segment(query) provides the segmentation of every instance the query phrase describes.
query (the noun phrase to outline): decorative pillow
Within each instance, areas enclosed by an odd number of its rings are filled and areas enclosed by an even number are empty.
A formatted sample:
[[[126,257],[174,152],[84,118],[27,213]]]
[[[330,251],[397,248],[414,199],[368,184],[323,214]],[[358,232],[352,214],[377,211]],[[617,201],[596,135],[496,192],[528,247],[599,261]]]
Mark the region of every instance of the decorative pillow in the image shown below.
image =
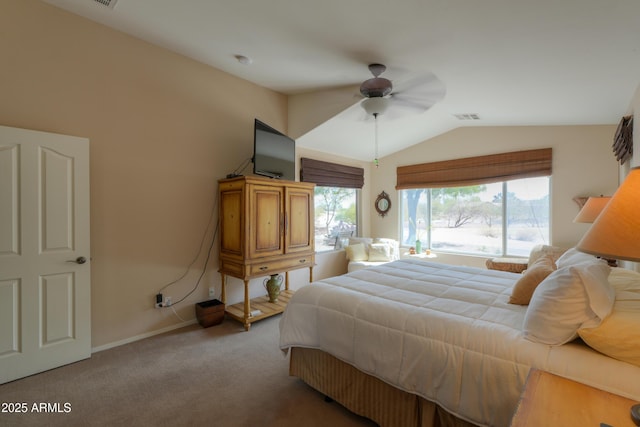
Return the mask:
[[[388,238],[375,238],[373,243],[385,243],[389,245],[390,249],[390,260],[396,260],[400,258],[400,254],[399,243],[397,240]]]
[[[578,330],[578,334],[587,345],[604,354],[616,359],[640,366],[640,314],[640,273],[619,268],[613,268],[608,280],[616,292],[616,297],[612,312],[600,325],[594,328],[582,328]]]
[[[365,250],[365,245],[362,243],[359,243],[345,247],[346,256],[349,261],[368,261],[368,256]]]
[[[349,237],[349,245],[353,245],[359,243],[366,245],[373,243],[373,238],[367,237]]]
[[[567,249],[555,246],[544,245],[540,244],[535,246],[531,249],[528,261],[528,266],[531,267],[535,262],[539,258],[545,256],[550,256],[555,263],[559,258]]]
[[[579,251],[575,248],[570,248],[559,257],[556,262],[557,268],[560,269],[565,267],[572,266],[587,262],[591,262],[597,259],[595,256]]]
[[[551,256],[547,255],[539,258],[525,271],[520,279],[515,284],[508,303],[523,305],[528,305],[537,286],[549,275],[556,270],[556,266]]]
[[[372,243],[369,247],[369,252],[368,261],[373,262],[385,262],[392,261],[391,254],[391,249],[389,245],[385,243]]]
[[[615,292],[607,280],[610,268],[605,261],[595,260],[591,262],[558,269],[545,278],[535,290],[525,316],[523,330],[525,338],[535,342],[551,345],[560,345],[576,339],[578,328],[597,327],[610,313],[614,302]]]
[[[349,245],[355,245],[359,243],[363,243],[368,258],[368,253],[369,245],[373,242],[373,238],[367,237],[349,237]]]

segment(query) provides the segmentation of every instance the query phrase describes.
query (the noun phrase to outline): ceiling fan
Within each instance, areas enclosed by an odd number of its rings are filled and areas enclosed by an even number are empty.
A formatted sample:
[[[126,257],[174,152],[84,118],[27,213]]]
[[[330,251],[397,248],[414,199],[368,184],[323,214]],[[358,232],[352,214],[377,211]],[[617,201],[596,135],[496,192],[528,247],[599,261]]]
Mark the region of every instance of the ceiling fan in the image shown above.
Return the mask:
[[[373,77],[366,80],[360,85],[360,95],[364,98],[360,103],[367,115],[376,118],[380,114],[389,114],[389,119],[397,118],[409,114],[419,114],[426,111],[439,101],[443,99],[446,92],[444,85],[432,72],[423,73],[412,79],[398,84],[396,88],[390,80],[380,75],[388,69],[384,64],[372,63],[368,67]]]
[[[366,113],[365,119],[373,117],[375,122],[375,149],[374,162],[375,166],[379,167],[378,152],[378,116],[384,114],[388,120],[411,114],[419,114],[426,111],[439,101],[443,99],[446,92],[443,83],[432,73],[424,73],[402,84],[395,88],[390,80],[379,76],[387,70],[385,65],[377,63],[372,63],[368,67],[373,77],[366,80],[360,85],[360,94],[364,99],[359,103]]]

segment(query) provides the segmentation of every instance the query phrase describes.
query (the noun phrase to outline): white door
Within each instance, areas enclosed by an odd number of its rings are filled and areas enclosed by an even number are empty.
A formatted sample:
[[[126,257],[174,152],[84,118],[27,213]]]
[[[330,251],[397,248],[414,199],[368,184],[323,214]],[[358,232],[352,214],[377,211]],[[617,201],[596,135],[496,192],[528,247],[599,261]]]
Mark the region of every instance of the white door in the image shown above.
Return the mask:
[[[0,384],[90,357],[91,351],[90,304],[89,199],[89,143],[87,139],[0,126]]]

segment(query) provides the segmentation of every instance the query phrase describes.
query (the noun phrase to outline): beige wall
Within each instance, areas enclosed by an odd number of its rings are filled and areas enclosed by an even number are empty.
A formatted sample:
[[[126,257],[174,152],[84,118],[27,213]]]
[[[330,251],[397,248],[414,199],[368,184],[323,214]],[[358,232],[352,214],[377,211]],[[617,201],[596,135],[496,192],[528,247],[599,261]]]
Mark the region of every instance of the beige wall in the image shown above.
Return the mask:
[[[617,166],[611,146],[616,125],[599,126],[503,127],[469,127],[457,129],[402,151],[381,159],[379,169],[371,172],[371,190],[372,195],[384,190],[391,196],[392,206],[398,207],[397,192],[395,188],[397,166],[512,151],[551,147],[553,151],[553,174],[551,188],[552,227],[551,234],[551,244],[565,246],[574,245],[588,228],[587,224],[574,224],[572,220],[578,212],[578,207],[572,199],[577,196],[612,194],[618,185]],[[398,209],[392,208],[389,215],[383,218],[371,213],[372,229],[376,235],[398,235]],[[441,256],[437,259],[445,262],[484,266],[485,257]]]
[[[287,129],[287,98],[281,95],[35,0],[4,1],[0,2],[0,52],[3,60],[0,70],[0,124],[10,126],[90,138],[91,195],[92,345],[96,348],[182,323],[171,311],[153,308],[154,296],[162,286],[181,276],[196,255],[215,201],[217,182],[253,154],[253,118],[257,117],[280,129]],[[185,302],[174,307],[184,319],[194,319],[194,303],[208,298],[208,287],[213,285],[220,292],[216,243],[203,283]],[[185,279],[164,292],[175,301],[193,288],[201,271],[211,236],[210,228],[202,253]],[[233,285],[229,301],[240,300],[239,285]]]

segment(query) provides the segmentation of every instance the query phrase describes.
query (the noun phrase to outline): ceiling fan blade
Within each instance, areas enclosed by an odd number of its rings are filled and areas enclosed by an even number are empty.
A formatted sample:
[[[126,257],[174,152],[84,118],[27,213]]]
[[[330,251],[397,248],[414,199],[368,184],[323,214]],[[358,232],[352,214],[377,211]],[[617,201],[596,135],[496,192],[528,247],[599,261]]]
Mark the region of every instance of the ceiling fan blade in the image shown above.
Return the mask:
[[[443,84],[436,75],[430,72],[423,72],[418,75],[406,80],[393,80],[395,91],[396,92],[414,91],[415,90],[419,91],[423,87],[436,87],[443,86]]]
[[[405,94],[407,93],[392,94],[392,105],[397,105],[404,106],[407,108],[412,108],[416,110],[420,110],[425,111],[443,99],[445,94],[445,91],[433,91],[429,93],[425,92],[421,95]]]
[[[404,82],[396,84],[396,89],[391,96],[397,97],[402,96],[406,98],[409,97],[415,100],[424,99],[431,103],[437,102],[443,99],[446,93],[445,85],[432,73],[428,72]]]
[[[423,112],[427,110],[433,106],[436,102],[430,102],[426,100],[422,99],[416,100],[408,98],[394,97],[390,108],[400,108],[414,111],[417,113]]]

